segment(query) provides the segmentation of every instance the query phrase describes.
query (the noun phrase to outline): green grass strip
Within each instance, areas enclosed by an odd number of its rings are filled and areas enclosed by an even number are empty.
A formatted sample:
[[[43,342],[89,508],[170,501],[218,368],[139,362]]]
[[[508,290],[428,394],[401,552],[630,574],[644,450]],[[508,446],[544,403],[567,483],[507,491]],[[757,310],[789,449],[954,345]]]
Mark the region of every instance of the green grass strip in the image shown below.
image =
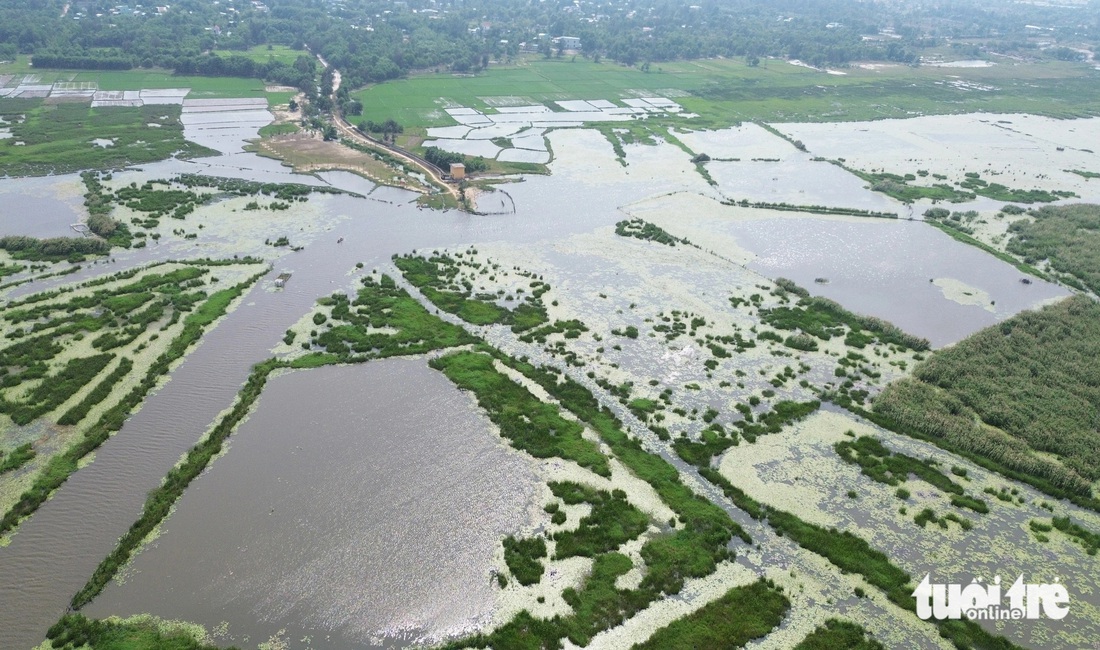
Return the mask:
[[[593,443],[583,438],[583,427],[575,422],[563,419],[555,406],[542,402],[528,391],[494,368],[492,358],[484,354],[473,352],[457,352],[428,362],[431,367],[442,372],[459,387],[472,392],[489,417],[500,429],[501,435],[510,440],[513,446],[537,458],[558,457],[575,462],[602,476],[610,477],[610,469],[606,458]]]
[[[190,631],[184,628],[172,629],[172,624],[160,625],[153,621],[126,621],[112,620],[104,621],[87,618],[80,614],[66,614],[46,632],[52,647],[61,649],[92,648],[99,650],[219,650],[217,645],[203,644],[196,640]]]
[[[114,386],[126,375],[132,370],[133,363],[129,358],[123,357],[116,368],[77,404],[64,413],[57,422],[62,425],[73,425],[77,424],[86,417],[91,408],[109,396]]]
[[[183,356],[187,349],[199,340],[205,327],[225,313],[226,308],[260,277],[267,271],[214,294],[199,308],[185,319],[182,331],[149,369],[142,381],[86,431],[82,439],[63,453],[52,458],[34,483],[4,515],[0,522],[0,534],[10,531],[24,518],[34,512],[78,467],[79,461],[101,445],[116,431],[120,429],[130,413],[156,385],[160,377],[168,372],[172,363]]]
[[[750,641],[764,637],[779,625],[790,607],[790,600],[769,581],[761,580],[745,586],[732,588],[718,599],[660,629],[645,642],[634,646],[634,650],[677,650],[685,648],[740,648]]]
[[[861,626],[849,621],[837,619],[828,619],[823,625],[818,627],[793,649],[796,650],[886,650],[884,646],[876,640],[867,637],[866,632]]]
[[[221,419],[207,437],[191,448],[183,462],[170,470],[161,486],[149,493],[140,517],[121,538],[115,548],[100,564],[84,587],[73,596],[71,603],[72,609],[79,609],[93,600],[125,564],[141,543],[168,514],[171,507],[194,478],[200,474],[212,458],[221,451],[224,442],[238,424],[242,421],[258,398],[272,370],[284,365],[275,360],[270,360],[255,366],[229,413]]]
[[[4,451],[0,451],[0,475],[18,469],[34,458],[37,455],[31,443],[24,443],[5,455]]]

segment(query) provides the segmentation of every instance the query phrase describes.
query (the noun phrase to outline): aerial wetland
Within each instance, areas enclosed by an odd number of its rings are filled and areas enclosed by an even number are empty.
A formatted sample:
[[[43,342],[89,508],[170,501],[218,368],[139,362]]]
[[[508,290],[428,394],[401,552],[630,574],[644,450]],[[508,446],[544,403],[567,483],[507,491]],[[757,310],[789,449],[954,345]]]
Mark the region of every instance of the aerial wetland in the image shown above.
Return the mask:
[[[186,643],[266,649],[404,647],[1080,648],[1100,639],[1100,512],[1097,432],[1100,262],[1096,208],[1073,206],[1100,202],[1100,157],[1080,144],[1100,140],[1100,118],[977,112],[873,121],[717,123],[705,104],[661,79],[623,94],[489,93],[442,75],[433,101],[403,109],[428,148],[490,159],[489,182],[446,186],[415,159],[344,134],[333,142],[290,124],[279,92],[167,94],[168,81],[149,85],[150,108],[173,107],[186,150],[28,179],[17,177],[42,163],[28,155],[0,185],[2,383],[0,393],[0,647],[87,648],[112,635],[145,634]],[[945,581],[1056,581],[1070,589],[1071,615],[1064,620],[921,620],[911,594],[927,573]],[[356,91],[388,101],[423,80],[412,79]]]

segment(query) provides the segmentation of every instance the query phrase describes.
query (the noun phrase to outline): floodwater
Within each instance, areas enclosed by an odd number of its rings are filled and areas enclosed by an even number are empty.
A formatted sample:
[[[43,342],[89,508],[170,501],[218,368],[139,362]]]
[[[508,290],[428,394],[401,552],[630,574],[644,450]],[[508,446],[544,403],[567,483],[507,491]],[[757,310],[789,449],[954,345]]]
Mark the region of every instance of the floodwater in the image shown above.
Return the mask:
[[[875,219],[846,221],[817,218],[779,218],[730,222],[727,229],[743,247],[758,255],[747,267],[771,278],[787,277],[814,294],[833,299],[852,311],[886,319],[910,333],[926,338],[937,348],[954,342],[1040,302],[1070,295],[1066,289],[1034,278],[1029,285],[1019,281],[1026,276],[1011,266],[973,247],[962,245],[935,228],[919,222]],[[993,311],[948,300],[932,279],[954,279],[989,294],[994,303]]]
[[[311,636],[314,646],[366,646],[368,637],[398,630],[444,634],[475,622],[486,612],[477,581],[488,581],[485,544],[519,522],[507,510],[494,514],[461,505],[463,494],[522,503],[526,478],[519,469],[500,477],[457,474],[441,449],[455,449],[445,436],[462,434],[484,446],[486,459],[509,457],[484,439],[484,422],[472,414],[457,415],[469,405],[419,361],[297,373],[272,380],[270,391],[288,391],[281,400],[268,393],[229,451],[185,495],[155,546],[137,557],[131,590],[114,585],[91,610],[114,614],[112,604],[211,623],[228,620],[230,632],[259,640],[277,627]],[[609,226],[624,217],[618,207],[670,192],[710,191],[677,147],[628,146],[629,167],[621,167],[605,138],[591,131],[560,130],[550,134],[555,154],[552,177],[534,176],[508,187],[517,214],[484,216],[416,209],[403,189],[379,188],[364,199],[330,195],[309,200],[337,225],[305,242],[304,251],[277,258],[270,273],[245,295],[241,306],[219,323],[114,437],[0,548],[0,648],[33,647],[140,512],[145,496],[232,401],[253,364],[262,360],[319,297],[350,288],[358,261],[368,269],[387,263],[394,253],[484,242],[545,243]],[[853,309],[884,317],[927,337],[929,329],[943,329],[943,340],[960,338],[1018,307],[1042,299],[1043,286],[1017,287],[1016,269],[937,233],[914,236],[901,228],[929,228],[923,224],[774,219],[734,223],[732,235],[759,257],[752,267],[767,275],[784,275]],[[200,140],[231,151],[220,157],[145,165],[143,173],[156,177],[195,172],[275,182],[330,183],[360,192],[368,186],[341,175],[295,176],[277,162],[233,149],[259,124],[258,111],[240,110],[236,126],[203,113],[187,129],[201,128]],[[998,314],[955,320],[952,303],[941,297],[927,302],[906,300],[922,291],[940,291],[927,280],[955,273],[995,297]],[[182,251],[165,245],[120,253],[117,264],[89,266],[62,282],[109,273]],[[411,415],[402,420],[384,400],[398,385],[408,394],[427,381],[438,384],[424,396],[435,409],[405,403]],[[24,200],[29,182],[62,189],[80,181],[70,176],[33,180],[0,180],[5,203]],[[39,235],[38,223],[3,216],[0,232]],[[468,556],[451,558],[463,544],[452,538],[456,530],[473,530]],[[454,479],[440,511],[424,494],[441,494],[435,482]],[[311,499],[304,498],[295,463],[307,463]],[[295,401],[300,394],[333,411],[308,420],[310,400]],[[294,274],[284,291],[271,291],[272,279],[282,271]],[[435,411],[452,414],[462,425],[437,424]],[[381,456],[397,467],[422,466],[395,478]],[[424,448],[429,435],[439,437],[440,451]],[[878,238],[898,246],[888,250],[867,243]],[[829,276],[829,285],[813,285],[817,275]],[[428,581],[439,586],[439,595],[425,592]],[[345,375],[347,386],[324,384]],[[460,607],[443,607],[449,599],[463,601]],[[408,487],[404,502],[393,490]],[[423,596],[401,602],[401,593]],[[383,437],[405,431],[402,440]]]
[[[251,417],[231,439],[231,451],[190,487],[156,541],[138,557],[123,585],[112,584],[86,613],[93,616],[147,612],[201,623],[212,629],[222,621],[232,621],[225,643],[259,642],[286,628],[289,638],[311,637],[313,648],[344,648],[382,637],[435,639],[470,631],[486,621],[494,601],[489,565],[498,540],[522,526],[534,492],[534,475],[523,456],[503,445],[471,398],[418,358],[294,372],[271,380]]]
[[[10,193],[5,191],[0,206],[0,236],[13,235],[27,235],[42,238],[76,236],[70,225],[83,221],[83,195],[85,188],[78,174],[60,176],[0,181],[5,188],[18,183],[18,190]]]

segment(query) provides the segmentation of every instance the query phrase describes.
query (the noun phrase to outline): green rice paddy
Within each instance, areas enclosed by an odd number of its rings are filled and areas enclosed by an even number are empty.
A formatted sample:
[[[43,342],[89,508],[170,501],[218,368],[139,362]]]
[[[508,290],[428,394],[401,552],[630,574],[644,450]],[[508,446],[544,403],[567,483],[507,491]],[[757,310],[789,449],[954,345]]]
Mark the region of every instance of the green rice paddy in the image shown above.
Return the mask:
[[[635,97],[658,96],[672,99],[699,117],[687,119],[676,117],[658,119],[699,128],[716,128],[744,121],[836,121],[910,117],[914,115],[975,112],[1023,112],[1069,118],[1097,114],[1100,103],[1100,73],[1082,64],[1058,63],[999,65],[986,68],[882,67],[875,69],[847,68],[843,75],[829,74],[779,61],[767,61],[753,68],[738,60],[702,60],[661,63],[646,72],[608,61],[597,63],[580,58],[546,59],[531,57],[514,66],[492,66],[479,75],[430,74],[375,85],[352,94],[364,104],[363,119],[381,121],[392,118],[408,128],[454,125],[444,109],[459,106],[488,110],[501,106],[546,104],[557,110],[551,102],[576,99],[602,99],[614,101]]]

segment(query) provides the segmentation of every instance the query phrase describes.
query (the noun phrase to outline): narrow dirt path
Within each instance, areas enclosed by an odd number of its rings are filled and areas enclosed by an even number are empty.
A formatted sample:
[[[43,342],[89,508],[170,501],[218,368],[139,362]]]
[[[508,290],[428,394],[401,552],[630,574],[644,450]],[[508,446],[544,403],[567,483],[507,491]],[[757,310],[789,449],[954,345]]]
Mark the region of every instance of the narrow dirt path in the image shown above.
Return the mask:
[[[334,124],[342,135],[353,141],[396,157],[421,169],[431,180],[433,184],[443,189],[461,204],[462,195],[458,188],[446,182],[436,169],[426,164],[421,160],[396,149],[384,146],[373,139],[364,135],[344,118],[337,109],[336,94],[342,82],[342,77],[338,69],[333,68],[333,90],[330,98],[333,104],[333,116]],[[324,68],[328,68],[329,64],[317,53],[317,58]]]

